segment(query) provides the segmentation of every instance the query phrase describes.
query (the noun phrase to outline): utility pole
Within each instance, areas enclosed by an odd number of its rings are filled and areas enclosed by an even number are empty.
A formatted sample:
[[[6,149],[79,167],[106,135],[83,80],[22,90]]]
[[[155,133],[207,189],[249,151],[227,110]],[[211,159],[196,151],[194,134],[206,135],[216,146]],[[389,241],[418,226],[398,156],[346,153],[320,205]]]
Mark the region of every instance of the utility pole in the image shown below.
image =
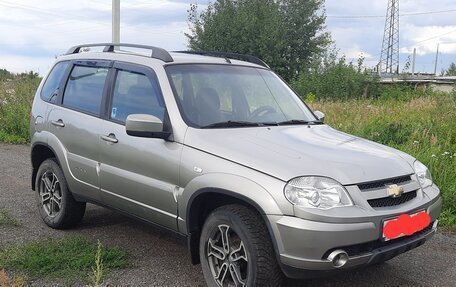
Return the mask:
[[[435,63],[434,75],[437,76],[437,68],[438,64],[439,50],[439,43],[437,46],[436,58]]]
[[[120,43],[120,0],[112,0],[112,42],[115,43]]]
[[[415,76],[415,72],[416,56],[416,48],[414,48],[412,63],[412,76]]]
[[[385,26],[380,63],[381,72],[384,72],[392,74],[399,71],[399,0],[388,0],[388,5]]]

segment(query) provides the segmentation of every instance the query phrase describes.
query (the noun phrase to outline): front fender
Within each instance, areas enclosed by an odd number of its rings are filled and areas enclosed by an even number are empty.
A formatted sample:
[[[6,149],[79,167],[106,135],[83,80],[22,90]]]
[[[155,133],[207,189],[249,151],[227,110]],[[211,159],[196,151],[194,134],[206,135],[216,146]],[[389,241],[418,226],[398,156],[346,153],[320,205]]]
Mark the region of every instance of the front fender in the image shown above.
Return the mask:
[[[255,207],[260,214],[267,215],[274,215],[293,214],[293,210],[291,204],[285,202],[279,203],[273,197],[264,187],[253,181],[245,177],[226,173],[209,173],[196,177],[190,181],[180,195],[178,199],[178,212],[179,216],[178,221],[180,232],[186,234],[190,231],[188,228],[188,216],[193,201],[202,194],[209,192],[219,193],[233,197],[243,201]],[[282,194],[283,187],[283,183],[278,180],[267,176],[269,190],[279,190]]]

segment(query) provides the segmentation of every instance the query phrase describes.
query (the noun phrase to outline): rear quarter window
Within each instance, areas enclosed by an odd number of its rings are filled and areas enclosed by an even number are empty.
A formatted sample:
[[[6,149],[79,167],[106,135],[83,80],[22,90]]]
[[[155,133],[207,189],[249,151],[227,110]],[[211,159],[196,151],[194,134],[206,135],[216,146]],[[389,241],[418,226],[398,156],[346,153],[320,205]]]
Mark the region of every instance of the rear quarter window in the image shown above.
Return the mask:
[[[69,62],[59,62],[54,66],[46,79],[41,91],[40,96],[42,100],[49,102],[56,103],[58,91],[61,83],[69,64]]]

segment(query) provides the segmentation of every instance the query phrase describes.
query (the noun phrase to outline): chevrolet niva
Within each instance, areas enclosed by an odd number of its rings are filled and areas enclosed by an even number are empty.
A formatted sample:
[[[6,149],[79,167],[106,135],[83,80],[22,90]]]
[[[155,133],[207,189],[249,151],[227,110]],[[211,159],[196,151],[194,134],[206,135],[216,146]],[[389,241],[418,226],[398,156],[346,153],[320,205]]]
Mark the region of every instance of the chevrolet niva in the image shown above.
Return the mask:
[[[35,192],[40,215],[49,227],[62,229],[74,226],[83,218],[87,202],[105,206],[175,232],[187,238],[192,262],[201,265],[208,286],[278,286],[283,277],[306,278],[383,262],[422,244],[435,233],[442,204],[439,190],[426,167],[410,155],[376,143],[338,131],[324,124],[324,113],[312,111],[264,62],[252,56],[228,53],[200,52],[168,52],[160,48],[140,45],[107,43],[76,46],[58,58],[36,92],[31,115],[32,152],[32,188]]]

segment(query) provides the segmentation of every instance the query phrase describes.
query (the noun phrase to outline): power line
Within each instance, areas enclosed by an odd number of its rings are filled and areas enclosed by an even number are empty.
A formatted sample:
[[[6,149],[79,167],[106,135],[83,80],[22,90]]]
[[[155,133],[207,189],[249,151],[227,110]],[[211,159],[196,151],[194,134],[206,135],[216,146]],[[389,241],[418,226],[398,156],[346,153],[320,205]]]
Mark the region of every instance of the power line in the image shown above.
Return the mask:
[[[386,18],[386,16],[382,15],[329,15],[325,16],[328,18],[341,19],[354,19],[373,18]],[[425,15],[438,14],[445,13],[456,12],[456,9],[449,9],[451,10],[431,11],[424,12],[408,13],[401,14],[399,15],[400,17],[415,16]]]
[[[414,44],[418,44],[429,41],[434,39],[439,38],[446,35],[451,34],[456,32],[456,28],[455,30],[450,31],[443,34],[442,34],[428,38],[424,40],[414,43]]]

